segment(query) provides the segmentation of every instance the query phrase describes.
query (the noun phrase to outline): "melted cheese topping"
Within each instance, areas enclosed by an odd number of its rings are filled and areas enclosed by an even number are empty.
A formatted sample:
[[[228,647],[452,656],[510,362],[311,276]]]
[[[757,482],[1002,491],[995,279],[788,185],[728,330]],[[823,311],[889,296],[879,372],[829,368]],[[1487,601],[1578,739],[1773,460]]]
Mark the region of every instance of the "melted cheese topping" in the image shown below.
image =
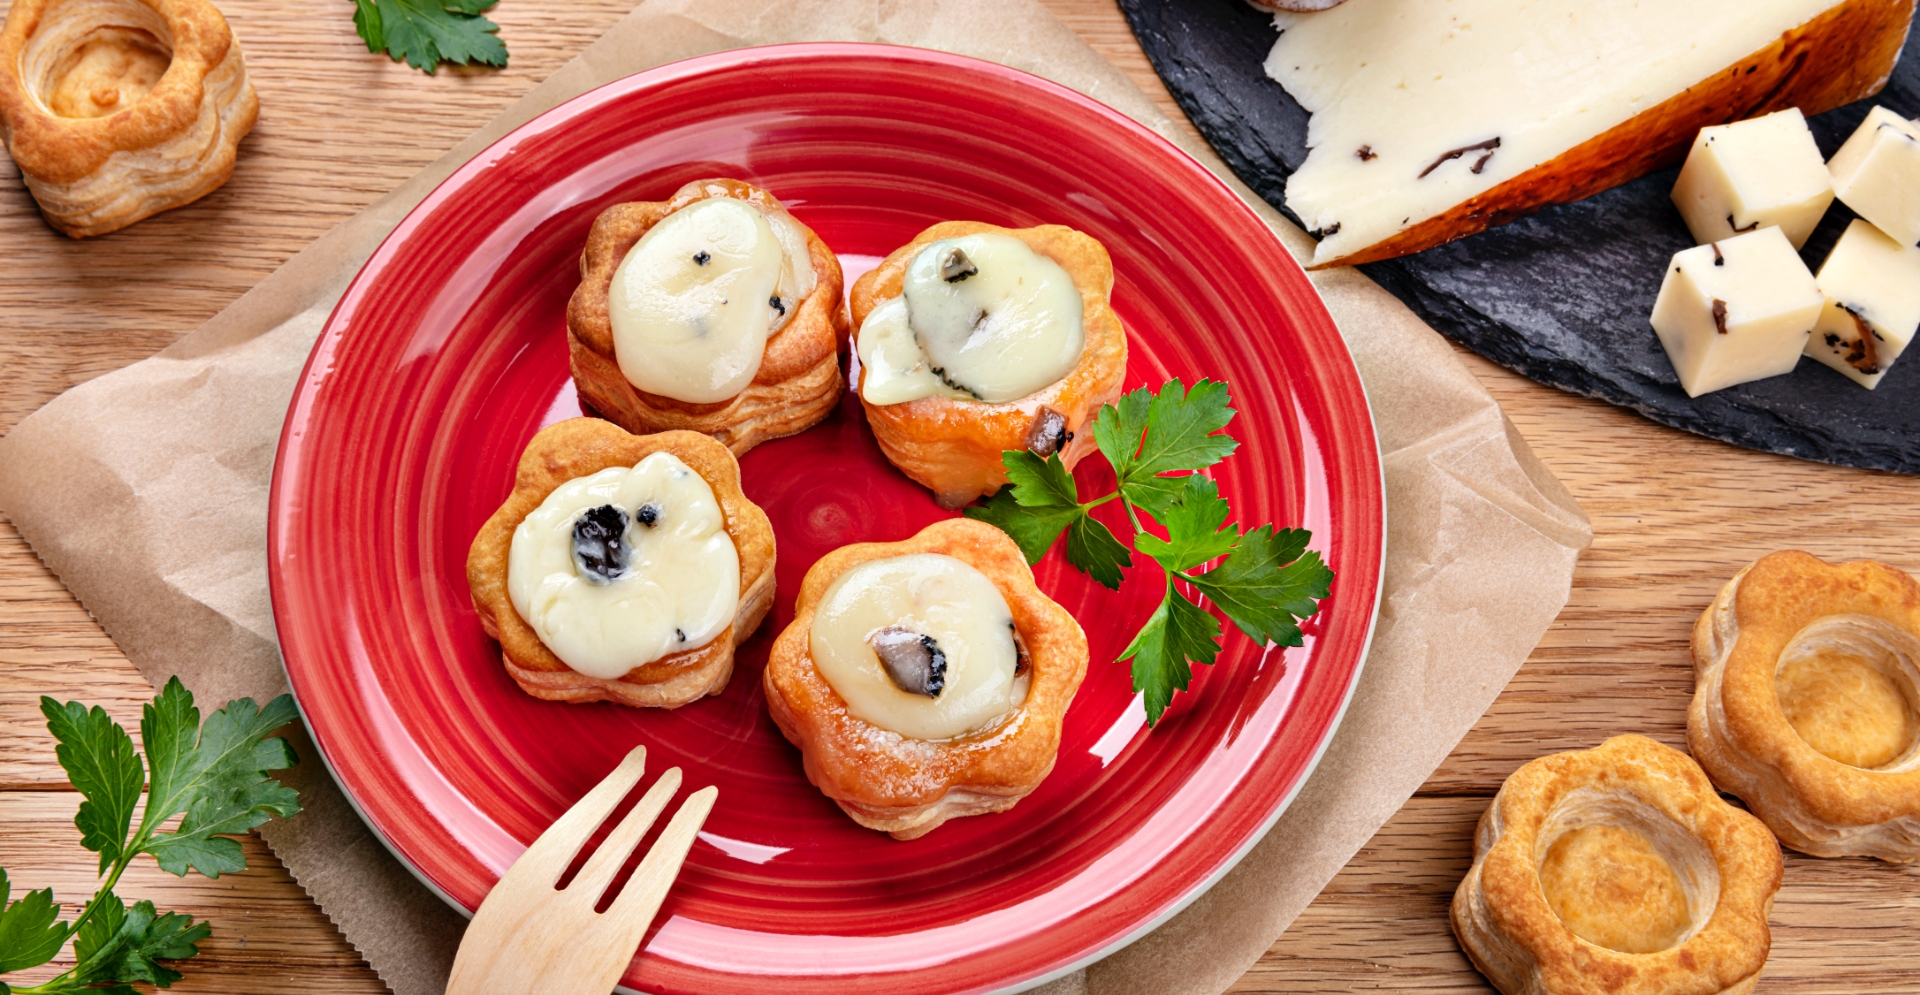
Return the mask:
[[[629,251],[613,274],[609,305],[616,360],[624,376],[639,390],[692,403],[709,403],[729,400],[751,383],[760,366],[768,337],[785,325],[816,282],[803,231],[788,217],[767,215],[743,200],[716,196],[696,202],[663,218]]]
[[[861,395],[872,404],[894,404],[934,395],[999,404],[1025,397],[1063,378],[1077,362],[1085,344],[1082,300],[1069,275],[1053,260],[1032,251],[1023,241],[1008,235],[983,233],[933,242],[914,257],[906,270],[902,296],[879,305],[861,325],[858,344],[861,362],[867,371]]]
[[[665,655],[706,645],[733,623],[738,607],[740,572],[738,553],[724,527],[724,516],[709,484],[677,457],[664,452],[651,455],[632,468],[614,467],[561,484],[515,529],[509,553],[508,588],[515,609],[550,650],[572,669],[587,676],[614,679]],[[623,538],[629,552],[625,571],[610,581],[583,575],[574,556],[574,526],[585,513],[606,504],[623,510],[629,521]],[[642,522],[642,507],[653,507],[654,525]]]
[[[989,726],[1024,702],[1029,678],[1015,675],[1018,659],[1011,613],[1002,595],[989,579],[964,561],[942,554],[910,554],[867,562],[844,572],[829,588],[816,611],[809,632],[810,654],[817,668],[856,717],[910,739],[947,740]],[[895,625],[932,638],[946,658],[945,686],[937,698],[903,691],[891,681],[868,639],[876,630]]]

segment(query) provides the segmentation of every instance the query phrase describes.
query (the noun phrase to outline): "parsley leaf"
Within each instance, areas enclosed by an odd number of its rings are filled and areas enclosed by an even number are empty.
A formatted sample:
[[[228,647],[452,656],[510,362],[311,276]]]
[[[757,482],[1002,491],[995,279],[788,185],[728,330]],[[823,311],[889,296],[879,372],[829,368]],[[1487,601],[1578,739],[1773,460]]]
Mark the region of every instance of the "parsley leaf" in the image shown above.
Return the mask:
[[[1240,538],[1238,526],[1223,526],[1230,511],[1227,501],[1219,497],[1215,482],[1197,473],[1176,479],[1184,482],[1178,498],[1163,512],[1156,516],[1170,533],[1166,540],[1144,532],[1135,537],[1135,547],[1155,560],[1169,573],[1189,570],[1233,551]]]
[[[508,51],[497,36],[498,25],[479,15],[493,7],[498,0],[355,0],[354,25],[371,52],[385,51],[391,57],[432,75],[441,61],[465,64],[475,62],[500,67],[507,65]]]
[[[144,780],[140,759],[128,734],[98,705],[89,710],[77,701],[62,705],[43,695],[40,708],[57,743],[56,756],[74,786],[84,798],[73,821],[82,834],[82,846],[100,854],[98,873],[104,873],[122,853]]]
[[[1186,578],[1217,604],[1250,638],[1263,645],[1300,646],[1303,638],[1297,622],[1317,612],[1316,601],[1328,596],[1333,573],[1322,562],[1318,553],[1304,551],[1311,534],[1301,529],[1274,530],[1269,524],[1245,535],[1234,553],[1213,570]]]
[[[1111,589],[1119,589],[1124,568],[1131,566],[1131,558],[1128,550],[1104,524],[1084,513],[1074,521],[1068,533],[1067,556],[1069,563],[1089,575],[1097,582]]]
[[[197,943],[211,934],[207,923],[194,924],[190,916],[176,913],[158,913],[151,901],[142,900],[129,909],[109,890],[96,897],[100,910],[83,925],[74,943],[79,983],[143,981],[164,988],[181,979],[182,973],[157,963],[157,959],[187,959],[198,955]]]
[[[1159,476],[1172,471],[1204,469],[1223,460],[1237,449],[1238,443],[1228,435],[1216,435],[1233,417],[1227,384],[1202,379],[1190,391],[1176,378],[1153,394],[1143,388],[1124,395],[1117,406],[1104,406],[1094,424],[1095,442],[1114,467],[1121,495],[1130,503],[1159,515],[1179,496],[1180,481]]]
[[[143,736],[158,732],[171,749],[169,755],[155,757],[146,824],[158,825],[184,810],[186,816],[175,833],[154,833],[148,848],[164,870],[183,877],[190,867],[209,877],[244,869],[245,864],[239,843],[225,836],[242,833],[265,823],[272,815],[290,816],[299,810],[297,793],[266,777],[266,772],[292,766],[296,760],[285,739],[262,737],[294,720],[291,698],[282,696],[260,710],[250,698],[237,699],[208,718],[192,751],[181,750],[182,732],[199,718],[189,695],[176,677],[143,715]]]
[[[1037,563],[1064,530],[1073,527],[1077,536],[1085,532],[1086,508],[1078,502],[1075,481],[1055,454],[1042,459],[1027,450],[1003,452],[1003,463],[1010,481],[985,504],[967,508],[963,515],[1001,528],[1020,546],[1030,565]],[[1070,538],[1069,559],[1078,567],[1090,560],[1077,558]],[[1080,542],[1098,545],[1098,538],[1082,538]],[[1111,545],[1119,546],[1109,533],[1105,536]],[[1091,525],[1104,531],[1097,522]]]
[[[1085,514],[1077,504],[1070,506],[1022,506],[1016,498],[1016,488],[1010,485],[997,492],[986,504],[967,507],[964,512],[965,517],[985,522],[1000,528],[1008,534],[1021,549],[1030,566],[1042,558],[1062,532]]]
[[[1168,706],[1175,691],[1187,689],[1191,679],[1190,660],[1211,664],[1217,658],[1221,625],[1212,615],[1172,590],[1171,585],[1164,600],[1119,658],[1123,661],[1132,659],[1132,688],[1143,695],[1149,726],[1155,724]]]
[[[58,921],[60,907],[54,902],[51,888],[26,892],[18,900],[11,900],[10,886],[4,869],[0,869],[0,974],[37,966],[51,960],[60,950],[69,935],[68,924]]]

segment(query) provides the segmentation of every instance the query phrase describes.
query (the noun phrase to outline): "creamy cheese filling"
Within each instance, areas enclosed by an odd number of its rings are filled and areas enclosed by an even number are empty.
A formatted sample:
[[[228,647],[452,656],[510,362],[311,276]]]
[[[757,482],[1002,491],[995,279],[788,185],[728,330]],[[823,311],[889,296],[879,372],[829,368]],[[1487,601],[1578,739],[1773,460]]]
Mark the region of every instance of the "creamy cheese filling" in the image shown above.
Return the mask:
[[[1323,233],[1314,261],[1325,262],[1374,244],[1549,161],[1724,70],[1839,2],[1832,0],[1642,0],[1604,4],[1583,0],[1351,0],[1329,11],[1275,14],[1280,34],[1264,67],[1309,113],[1308,158],[1287,182],[1287,204],[1310,229]]]
[[[515,529],[509,553],[508,587],[513,606],[548,648],[572,669],[587,676],[612,679],[669,654],[706,645],[733,624],[741,585],[738,553],[724,527],[724,516],[709,484],[676,456],[664,452],[651,455],[632,468],[614,467],[561,484]]]
[[[625,378],[642,391],[692,403],[710,403],[731,399],[751,383],[761,364],[767,338],[785,326],[816,281],[804,233],[789,217],[765,214],[747,202],[729,197],[713,197],[696,202],[661,219],[628,253],[614,272],[608,304],[616,359]]]
[[[858,350],[865,373],[861,396],[876,405],[896,404],[934,395],[999,404],[1025,397],[1063,378],[1076,364],[1085,345],[1082,299],[1070,276],[1055,261],[1032,251],[1022,240],[993,232],[933,242],[912,259],[905,274],[902,294],[871,311],[859,330]]]
[[[988,727],[1024,702],[1030,678],[1022,672],[1011,612],[996,586],[976,568],[952,556],[922,553],[870,561],[850,569],[834,581],[819,604],[809,630],[809,651],[817,668],[854,715],[875,726],[912,739],[944,740]],[[896,653],[903,647],[913,651],[906,664],[922,666],[934,659],[938,681],[904,680]]]

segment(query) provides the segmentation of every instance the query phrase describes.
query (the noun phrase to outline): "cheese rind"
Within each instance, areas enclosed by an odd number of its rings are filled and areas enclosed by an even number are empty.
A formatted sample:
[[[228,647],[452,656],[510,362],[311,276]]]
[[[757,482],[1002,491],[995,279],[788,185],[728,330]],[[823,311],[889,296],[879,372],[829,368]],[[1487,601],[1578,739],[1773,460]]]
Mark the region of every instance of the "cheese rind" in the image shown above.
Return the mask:
[[[1734,107],[1768,109],[1802,102],[1816,112],[1877,88],[1896,53],[1912,6],[1899,0],[1702,0],[1696,3],[1591,4],[1576,0],[1352,0],[1327,13],[1275,15],[1282,34],[1267,61],[1267,70],[1311,113],[1308,159],[1288,182],[1288,207],[1324,237],[1314,256],[1315,267],[1392,257],[1511,220],[1548,203],[1581,198],[1657,167],[1701,125],[1728,120]],[[1727,75],[1744,60],[1759,73]],[[1587,146],[1604,135],[1610,144]]]
[[[1804,353],[1869,389],[1874,389],[1920,328],[1920,247],[1900,245],[1866,221],[1854,220],[1822,265],[1816,280],[1826,299]]]
[[[1884,107],[1875,106],[1855,132],[1828,163],[1837,197],[1854,211],[1897,242],[1909,246],[1920,244],[1920,124],[1903,118]]]
[[[1790,108],[1770,115],[1700,130],[1670,196],[1698,244],[1705,244],[1769,226],[1779,226],[1796,249],[1803,246],[1834,198],[1830,174],[1799,108]]]
[[[1676,253],[1669,265],[1650,321],[1690,398],[1741,383],[1791,372],[1800,357],[1825,298],[1799,256],[1778,227],[1769,228]]]

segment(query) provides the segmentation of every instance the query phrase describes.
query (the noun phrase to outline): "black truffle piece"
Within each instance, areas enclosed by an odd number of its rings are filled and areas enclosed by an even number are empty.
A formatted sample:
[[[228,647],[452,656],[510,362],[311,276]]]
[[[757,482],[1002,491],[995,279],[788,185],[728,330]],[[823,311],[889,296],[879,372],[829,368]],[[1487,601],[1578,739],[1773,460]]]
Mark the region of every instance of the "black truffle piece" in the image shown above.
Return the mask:
[[[604,505],[585,511],[575,522],[573,528],[572,555],[578,574],[592,583],[605,584],[624,576],[628,566],[629,550],[623,537],[629,520],[624,511],[614,505]]]
[[[946,656],[931,637],[897,626],[889,626],[875,631],[868,640],[892,682],[904,692],[938,698],[945,686]]]

